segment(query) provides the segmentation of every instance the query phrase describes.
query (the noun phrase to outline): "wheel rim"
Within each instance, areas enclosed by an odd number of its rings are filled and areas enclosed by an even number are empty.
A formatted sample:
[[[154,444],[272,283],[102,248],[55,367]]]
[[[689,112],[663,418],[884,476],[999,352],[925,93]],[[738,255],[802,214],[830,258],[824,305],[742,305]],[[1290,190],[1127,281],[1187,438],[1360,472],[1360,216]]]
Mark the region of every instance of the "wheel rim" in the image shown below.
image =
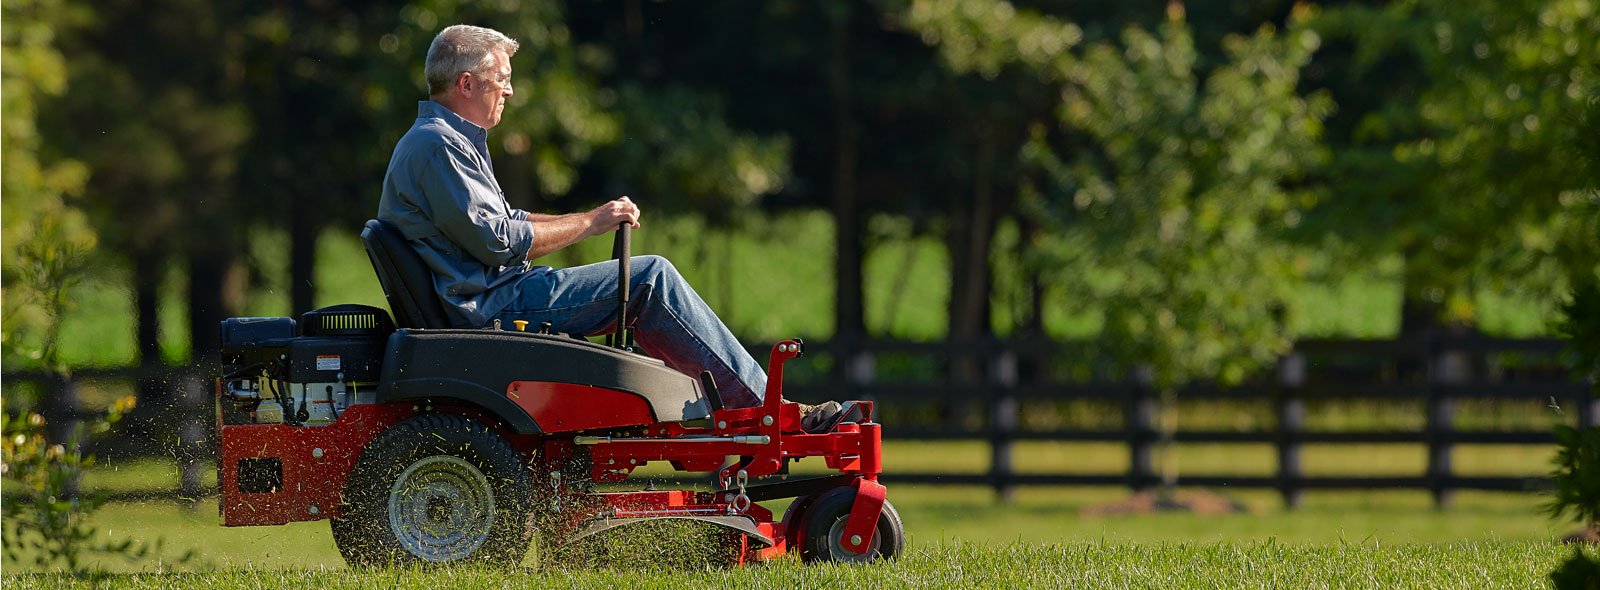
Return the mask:
[[[876,557],[881,547],[882,535],[875,531],[868,545],[868,551],[858,554],[846,549],[844,533],[848,519],[848,515],[837,518],[829,529],[827,546],[830,556],[833,561],[848,563],[868,563]]]
[[[413,463],[403,472],[391,488],[388,501],[389,524],[398,542],[411,554],[428,561],[442,562],[458,560],[473,554],[487,539],[495,519],[494,496],[486,478],[479,469],[461,458],[450,456],[432,456]]]

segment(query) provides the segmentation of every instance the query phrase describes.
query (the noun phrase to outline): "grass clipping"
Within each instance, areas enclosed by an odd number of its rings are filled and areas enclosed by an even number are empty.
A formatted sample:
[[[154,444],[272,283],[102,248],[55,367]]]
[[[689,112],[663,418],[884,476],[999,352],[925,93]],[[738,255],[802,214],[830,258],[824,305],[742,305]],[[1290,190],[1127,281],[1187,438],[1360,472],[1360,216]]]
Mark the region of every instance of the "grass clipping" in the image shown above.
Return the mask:
[[[556,546],[545,547],[541,538],[539,560],[546,568],[571,569],[615,568],[633,570],[698,570],[726,568],[735,560],[742,543],[742,535],[712,524],[678,519],[651,519],[607,530]]]

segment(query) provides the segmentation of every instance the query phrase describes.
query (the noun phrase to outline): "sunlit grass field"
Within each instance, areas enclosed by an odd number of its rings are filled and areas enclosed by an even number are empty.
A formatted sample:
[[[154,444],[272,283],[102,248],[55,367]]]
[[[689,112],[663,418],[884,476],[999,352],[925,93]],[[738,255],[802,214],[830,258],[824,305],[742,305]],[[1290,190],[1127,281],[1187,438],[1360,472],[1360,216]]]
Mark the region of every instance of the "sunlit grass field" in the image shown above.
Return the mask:
[[[1469,542],[1407,546],[1301,545],[1271,542],[1170,543],[1148,544],[1107,541],[1081,543],[1051,544],[1010,543],[1004,544],[945,543],[917,546],[896,562],[855,567],[835,565],[807,566],[792,558],[745,569],[651,567],[647,564],[575,571],[533,568],[351,571],[317,567],[286,569],[243,567],[182,573],[167,572],[75,578],[57,575],[7,577],[7,588],[81,587],[104,588],[447,588],[463,590],[498,588],[782,588],[1198,588],[1545,588],[1545,577],[1570,550],[1547,542]]]
[[[1024,546],[1213,546],[1273,544],[1306,548],[1338,548],[1371,550],[1467,543],[1496,551],[1512,546],[1555,547],[1555,539],[1573,528],[1547,519],[1537,509],[1537,498],[1523,494],[1461,492],[1450,509],[1436,510],[1424,494],[1407,492],[1309,492],[1302,508],[1292,511],[1270,508],[1276,501],[1267,492],[1213,490],[1243,503],[1248,511],[1210,516],[1175,511],[1115,516],[1088,516],[1084,510],[1127,499],[1128,491],[1110,488],[1021,488],[1011,503],[996,502],[991,491],[982,488],[891,484],[889,497],[901,514],[913,549],[923,552],[965,545],[993,548],[1013,544]],[[326,522],[297,523],[281,526],[228,528],[220,526],[214,498],[190,504],[159,501],[110,505],[93,518],[93,524],[105,538],[162,543],[164,560],[133,563],[106,557],[92,562],[111,571],[147,571],[153,568],[199,571],[245,567],[270,570],[343,567]],[[6,563],[8,574],[34,570],[19,564]],[[195,552],[190,560],[175,564],[173,560],[191,550]]]
[[[1440,510],[1423,491],[1309,491],[1298,509],[1288,511],[1274,491],[1220,488],[1204,490],[1240,505],[1241,511],[1219,515],[1169,511],[1106,516],[1102,509],[1128,500],[1130,491],[1120,488],[1020,487],[1007,502],[999,501],[993,490],[978,486],[890,485],[889,497],[901,514],[915,551],[908,565],[922,556],[961,551],[987,559],[1018,559],[1056,568],[1098,551],[1126,558],[1135,549],[1208,555],[1212,551],[1251,553],[1273,546],[1290,547],[1288,557],[1311,560],[1334,548],[1354,552],[1368,567],[1453,543],[1490,556],[1551,560],[1560,553],[1552,540],[1572,531],[1572,526],[1547,519],[1540,511],[1541,496],[1530,493],[1457,492],[1451,505]],[[165,561],[128,562],[102,558],[94,564],[112,571],[148,571],[153,568],[205,572],[252,568],[273,572],[269,576],[299,576],[287,572],[344,568],[325,521],[281,526],[221,528],[214,497],[190,503],[167,499],[108,505],[91,522],[105,538],[163,544]],[[1424,463],[1421,451],[1402,445],[1333,446],[1306,454],[1307,473],[1328,474],[1360,471],[1402,474],[1419,473]],[[890,478],[895,471],[981,472],[988,467],[986,446],[970,442],[889,441],[884,450]],[[1030,443],[1017,448],[1017,459],[1037,471],[1068,473],[1112,472],[1125,467],[1126,453],[1117,445],[1082,443]],[[1536,475],[1544,471],[1552,450],[1540,445],[1463,448],[1455,457],[1462,472],[1507,475]],[[85,487],[110,493],[175,488],[177,469],[167,462],[144,460],[102,465],[86,478]],[[1180,445],[1179,464],[1188,473],[1265,471],[1272,460],[1270,448],[1225,449],[1220,445]],[[667,476],[671,470],[653,464],[639,471],[639,476]],[[803,462],[796,469],[796,476],[821,469]],[[5,563],[7,573],[32,570],[17,563]],[[180,564],[171,561],[191,549],[194,557]],[[214,471],[207,471],[206,485],[215,484]],[[767,503],[781,512],[786,502]],[[202,578],[185,579],[203,585]]]

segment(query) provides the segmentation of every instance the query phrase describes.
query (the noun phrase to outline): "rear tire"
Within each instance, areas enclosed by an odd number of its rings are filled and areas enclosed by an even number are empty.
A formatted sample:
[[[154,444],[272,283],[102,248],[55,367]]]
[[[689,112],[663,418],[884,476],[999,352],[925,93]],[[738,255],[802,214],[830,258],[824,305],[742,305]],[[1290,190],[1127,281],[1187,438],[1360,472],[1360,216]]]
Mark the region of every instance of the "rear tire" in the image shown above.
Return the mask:
[[[332,520],[332,533],[341,553],[351,566],[451,564],[465,562],[493,563],[512,566],[520,563],[531,541],[529,521],[534,487],[529,471],[523,467],[520,453],[487,426],[457,414],[428,414],[409,418],[386,429],[367,446],[347,479],[341,517]]]
[[[807,563],[831,561],[847,563],[867,563],[883,559],[896,559],[903,550],[906,540],[902,522],[896,510],[887,500],[883,504],[874,535],[867,552],[858,555],[845,549],[842,534],[855,500],[857,490],[853,485],[833,489],[816,497],[800,516],[801,520],[800,547],[802,560]]]

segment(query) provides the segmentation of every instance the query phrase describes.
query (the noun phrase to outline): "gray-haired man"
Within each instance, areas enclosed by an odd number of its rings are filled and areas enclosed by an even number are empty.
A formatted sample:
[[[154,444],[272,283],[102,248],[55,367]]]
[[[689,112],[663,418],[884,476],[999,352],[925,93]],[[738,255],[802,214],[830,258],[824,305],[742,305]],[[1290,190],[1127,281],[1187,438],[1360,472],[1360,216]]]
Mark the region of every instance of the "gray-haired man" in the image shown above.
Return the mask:
[[[500,122],[506,100],[513,95],[510,60],[519,43],[496,30],[459,24],[441,31],[429,47],[425,69],[431,99],[419,103],[418,119],[396,146],[385,178],[377,217],[396,226],[431,269],[438,294],[454,327],[482,327],[494,319],[552,323],[554,330],[587,335],[615,332],[616,261],[562,269],[532,265],[533,260],[587,238],[608,233],[624,222],[639,226],[640,208],[625,196],[583,213],[544,215],[510,208],[494,175],[487,142],[487,130]],[[632,259],[630,316],[640,349],[691,377],[710,370],[728,407],[748,407],[762,403],[767,378],[763,370],[668,261],[654,255]],[[836,401],[802,408],[806,430],[831,425],[841,411]]]

